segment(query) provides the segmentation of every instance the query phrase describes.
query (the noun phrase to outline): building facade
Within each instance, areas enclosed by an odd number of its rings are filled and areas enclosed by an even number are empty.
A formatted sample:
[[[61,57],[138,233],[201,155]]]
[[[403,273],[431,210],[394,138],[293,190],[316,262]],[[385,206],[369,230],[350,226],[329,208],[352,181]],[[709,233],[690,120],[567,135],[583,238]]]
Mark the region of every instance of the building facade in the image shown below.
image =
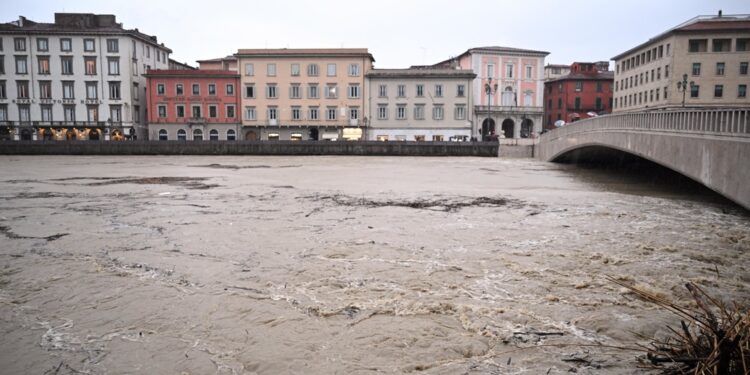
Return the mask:
[[[750,61],[750,15],[724,15],[720,13],[716,16],[698,16],[612,58],[615,62],[614,112],[688,106],[748,106],[747,90],[750,80],[748,65]]]
[[[238,72],[237,58],[232,55],[221,58],[209,59],[196,61],[199,65],[198,69],[205,70],[226,70]]]
[[[473,136],[482,139],[487,139],[497,136],[505,138],[525,138],[541,132],[543,118],[544,60],[549,52],[503,47],[480,47],[470,49],[457,57],[436,64],[435,66],[471,70],[477,75],[473,84],[474,112],[472,121],[474,125]]]
[[[468,141],[472,135],[472,83],[476,75],[472,70],[440,69],[374,69],[366,74],[367,79],[368,117],[370,119],[366,139],[386,141],[390,140],[407,141]]]
[[[552,129],[557,121],[571,122],[590,117],[611,113],[613,102],[612,96],[613,92],[614,72],[608,70],[608,63],[586,63],[576,62],[571,65],[570,74],[545,81],[544,95],[545,99],[544,120],[544,129]]]
[[[239,113],[239,75],[232,71],[200,70],[149,70],[147,74],[148,82],[149,140],[172,140],[195,141],[237,140],[240,128]]]
[[[306,140],[363,139],[367,124],[365,89],[365,75],[371,70],[374,59],[367,49],[240,49],[236,55],[241,76],[242,136],[244,140]]]
[[[0,24],[0,139],[25,140],[101,140],[146,139],[146,80],[143,74],[150,68],[166,68],[171,50],[157,43],[157,38],[134,30],[125,29],[116,20],[114,15],[55,13],[55,23],[39,23],[20,17],[18,21]]]
[[[544,79],[546,80],[555,79],[569,74],[571,69],[571,65],[555,64],[547,64],[544,68]]]

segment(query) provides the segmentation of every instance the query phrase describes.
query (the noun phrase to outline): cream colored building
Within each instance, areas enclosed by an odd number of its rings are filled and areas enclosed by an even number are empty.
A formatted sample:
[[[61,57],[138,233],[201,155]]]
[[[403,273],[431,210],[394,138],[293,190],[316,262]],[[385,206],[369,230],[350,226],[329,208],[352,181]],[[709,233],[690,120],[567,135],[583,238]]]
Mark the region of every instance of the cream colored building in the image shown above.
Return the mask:
[[[635,47],[614,57],[616,70],[615,75],[614,112],[618,112],[658,108],[704,106],[726,107],[748,105],[747,89],[750,84],[747,65],[750,61],[750,15],[721,15],[716,16],[698,16]]]
[[[471,70],[424,68],[420,69],[373,69],[367,75],[368,118],[370,118],[366,139],[386,141],[468,141],[472,133],[472,82],[477,75]]]
[[[374,59],[367,49],[240,49],[236,55],[241,81],[242,140],[307,140],[362,139],[367,121],[365,103],[365,76],[372,68]]]

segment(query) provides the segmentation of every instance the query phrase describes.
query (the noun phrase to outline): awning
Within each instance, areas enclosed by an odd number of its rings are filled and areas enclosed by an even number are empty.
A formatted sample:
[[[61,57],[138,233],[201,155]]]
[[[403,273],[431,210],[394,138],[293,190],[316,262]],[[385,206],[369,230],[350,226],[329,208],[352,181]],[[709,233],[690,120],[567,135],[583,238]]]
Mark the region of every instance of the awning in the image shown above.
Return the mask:
[[[321,139],[326,140],[337,139],[338,137],[338,133],[323,133],[321,137]]]

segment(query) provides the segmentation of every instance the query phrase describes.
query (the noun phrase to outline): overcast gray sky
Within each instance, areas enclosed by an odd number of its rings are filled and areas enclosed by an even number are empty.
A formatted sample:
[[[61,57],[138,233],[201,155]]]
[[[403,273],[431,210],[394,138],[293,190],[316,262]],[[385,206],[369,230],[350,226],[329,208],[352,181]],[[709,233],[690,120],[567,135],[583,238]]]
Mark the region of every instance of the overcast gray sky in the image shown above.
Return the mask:
[[[750,13],[750,0],[627,0],[621,1],[543,0],[383,0],[371,1],[347,0],[321,0],[313,1],[291,0],[256,1],[200,0],[162,1],[154,0],[106,1],[96,0],[34,1],[1,0],[0,21],[9,22],[22,15],[35,21],[53,22],[55,12],[79,12],[113,14],[126,26],[153,35],[174,51],[172,58],[195,65],[195,60],[219,57],[234,53],[240,48],[367,47],[374,56],[378,68],[395,68],[434,63],[459,54],[472,47],[495,45],[549,51],[546,63],[568,64],[572,62],[605,60],[697,15],[714,14],[721,8],[725,14]]]

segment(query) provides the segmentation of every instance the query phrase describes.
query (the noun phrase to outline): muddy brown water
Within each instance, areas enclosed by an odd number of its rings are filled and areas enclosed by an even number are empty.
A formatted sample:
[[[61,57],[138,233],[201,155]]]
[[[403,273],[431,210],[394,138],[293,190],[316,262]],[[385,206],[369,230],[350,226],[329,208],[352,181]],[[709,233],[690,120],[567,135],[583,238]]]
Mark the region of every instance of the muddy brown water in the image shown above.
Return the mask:
[[[706,194],[575,167],[534,161],[479,158],[299,157],[2,157],[0,166],[0,374],[360,374],[383,373],[469,374],[647,373],[636,365],[641,352],[613,348],[647,343],[646,338],[664,334],[675,318],[603,278],[610,275],[689,306],[690,298],[682,284],[691,280],[721,299],[747,302],[750,295],[750,221],[746,212]]]

